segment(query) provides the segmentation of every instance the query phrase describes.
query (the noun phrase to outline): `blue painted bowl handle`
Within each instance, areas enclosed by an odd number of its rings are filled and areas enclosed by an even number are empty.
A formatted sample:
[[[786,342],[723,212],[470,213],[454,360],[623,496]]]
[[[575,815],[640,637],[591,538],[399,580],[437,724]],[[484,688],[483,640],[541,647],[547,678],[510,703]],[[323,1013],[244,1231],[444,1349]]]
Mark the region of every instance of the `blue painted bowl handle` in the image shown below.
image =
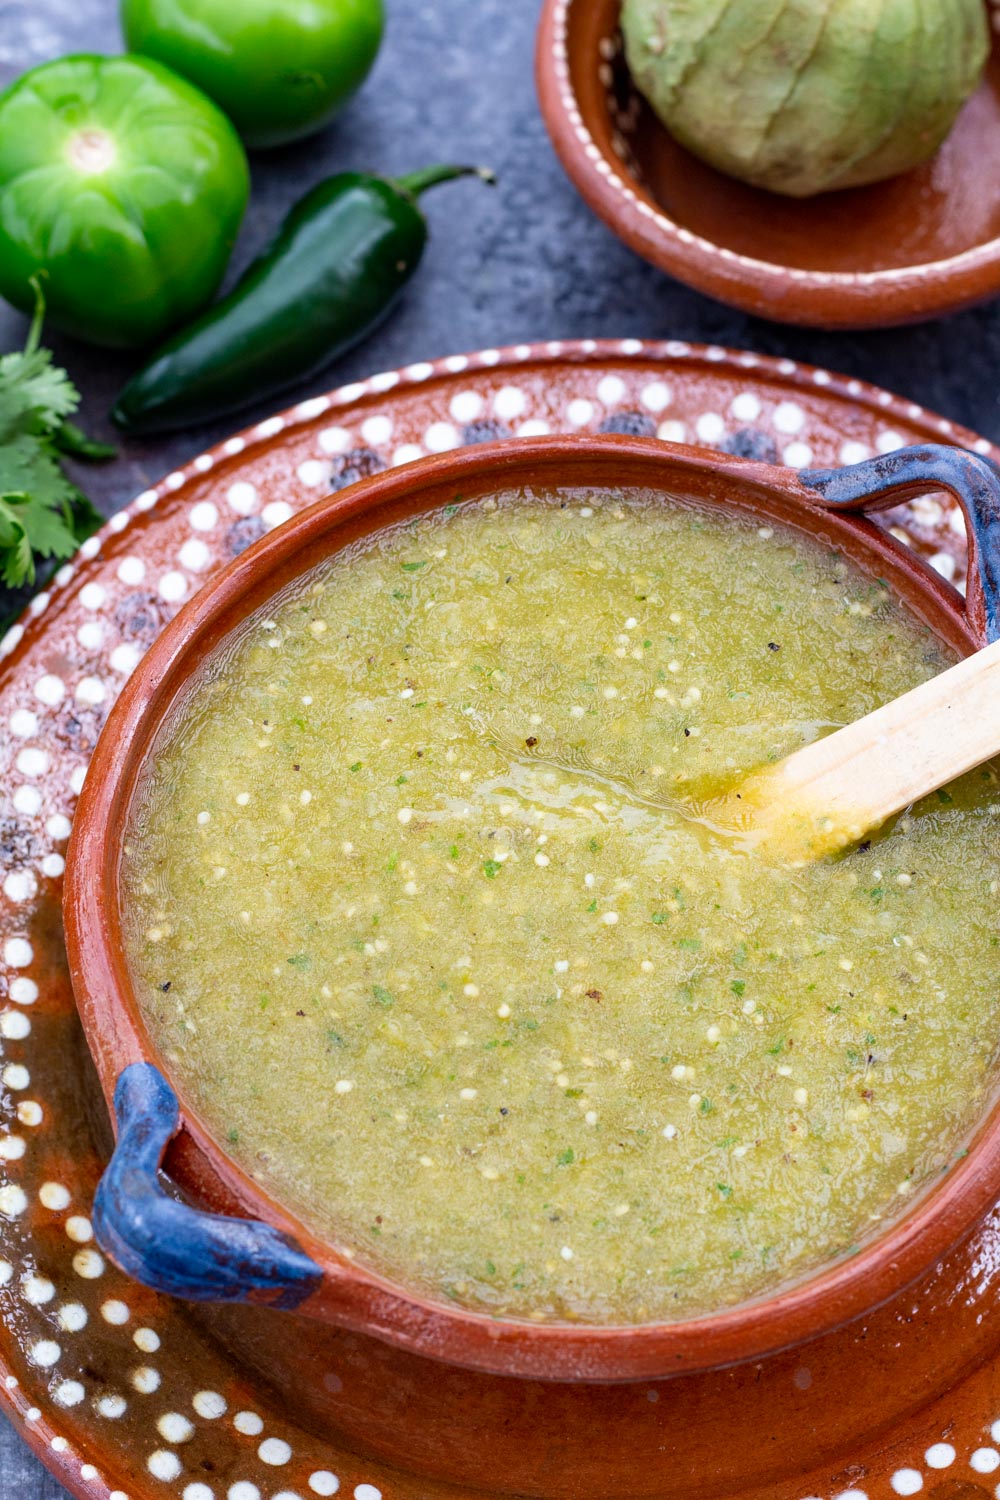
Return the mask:
[[[905,448],[846,468],[802,471],[801,483],[818,493],[827,507],[838,510],[875,510],[889,508],[934,488],[951,492],[964,511],[969,541],[969,570],[967,582],[967,612],[983,644],[1000,639],[1000,468],[984,456],[957,447],[929,444]]]
[[[168,1143],[179,1127],[179,1108],[176,1095],[156,1066],[140,1061],[127,1067],[119,1077],[113,1100],[119,1128],[116,1147],[95,1195],[93,1219],[96,1241],[121,1270],[143,1284],[165,1294],[193,1300],[231,1302],[258,1301],[284,1308],[297,1307],[315,1288],[323,1277],[320,1269],[288,1236],[261,1222],[209,1214],[190,1207],[169,1194],[158,1171]]]

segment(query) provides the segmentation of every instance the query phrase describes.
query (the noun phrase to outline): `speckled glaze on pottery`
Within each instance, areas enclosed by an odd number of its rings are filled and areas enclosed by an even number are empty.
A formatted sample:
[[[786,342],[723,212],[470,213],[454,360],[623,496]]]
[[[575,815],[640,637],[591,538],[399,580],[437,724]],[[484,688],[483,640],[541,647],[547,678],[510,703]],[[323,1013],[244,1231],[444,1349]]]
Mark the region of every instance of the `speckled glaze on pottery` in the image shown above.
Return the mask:
[[[116,1098],[121,1144],[94,1207],[98,1241],[124,1268],[152,1287],[208,1300],[281,1300],[320,1321],[381,1337],[412,1352],[493,1374],[560,1380],[618,1381],[713,1369],[762,1356],[821,1334],[895,1296],[977,1225],[1000,1195],[1000,1108],[960,1163],[892,1229],[864,1249],[778,1295],[691,1321],[613,1328],[497,1318],[414,1292],[373,1273],[317,1237],[237,1165],[182,1095],[178,1114],[162,1078],[170,1069],[145,1027],[125,955],[120,857],[138,787],[166,718],[207,659],[250,617],[307,571],[373,532],[465,499],[513,490],[640,488],[681,495],[797,528],[851,557],[869,576],[883,579],[953,647],[969,652],[993,637],[996,625],[995,572],[1000,556],[986,555],[992,590],[987,609],[979,543],[991,544],[1000,507],[1000,476],[988,459],[934,445],[871,459],[839,474],[854,503],[873,510],[945,485],[971,504],[973,548],[967,602],[893,538],[857,516],[829,509],[792,469],[622,434],[539,437],[459,449],[379,473],[325,499],[262,539],[198,592],[157,640],[125,685],[94,751],[69,846],[64,913],[71,974],[84,1028],[107,1098]],[[159,1192],[155,1173],[166,1147],[166,1172],[203,1209],[230,1217],[228,1223],[186,1213]]]
[[[633,86],[624,61],[618,22],[622,0],[545,0],[537,43],[536,76],[543,115],[564,168],[590,207],[640,255],[685,283],[751,313],[785,322],[825,328],[859,328],[919,321],[975,304],[1000,292],[1000,205],[994,187],[1000,173],[1000,57],[995,46],[985,79],[937,156],[926,165],[881,184],[794,201],[756,189],[713,170],[675,142]],[[989,0],[994,25],[1000,15],[999,0]]]
[[[610,1386],[521,1381],[465,1372],[272,1308],[236,1307],[190,1311],[125,1279],[94,1247],[89,1207],[110,1146],[107,1115],[81,1039],[66,975],[59,910],[64,843],[96,734],[125,677],[183,599],[233,555],[323,492],[395,463],[491,437],[608,430],[700,442],[794,467],[850,463],[915,442],[956,442],[996,458],[992,445],[926,410],[853,380],[755,354],[635,341],[519,346],[412,366],[304,403],[201,456],[142,495],[92,539],[0,643],[0,1186],[0,1396],[26,1439],[75,1494],[93,1500],[304,1500],[337,1494],[357,1500],[450,1500],[523,1495],[621,1500],[684,1494],[784,1500],[839,1496],[878,1500],[925,1491],[941,1500],[984,1500],[1000,1478],[1000,1215],[991,1217],[906,1294],[844,1330],[765,1361],[706,1375]],[[965,524],[948,495],[923,495],[878,518],[949,581],[965,576]]]

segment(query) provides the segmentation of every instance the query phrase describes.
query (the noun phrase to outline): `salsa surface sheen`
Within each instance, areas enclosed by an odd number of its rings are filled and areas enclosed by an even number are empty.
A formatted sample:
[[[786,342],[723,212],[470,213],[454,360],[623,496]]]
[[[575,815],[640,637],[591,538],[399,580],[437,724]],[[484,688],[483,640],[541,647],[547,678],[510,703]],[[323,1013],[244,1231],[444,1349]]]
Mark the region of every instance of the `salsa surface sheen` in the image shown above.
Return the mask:
[[[417,1290],[500,1315],[609,1324],[694,1317],[768,1292],[854,1250],[954,1161],[993,1091],[1000,1006],[997,977],[998,777],[989,767],[930,799],[862,850],[800,870],[765,862],[705,824],[704,805],[747,773],[889,700],[950,664],[938,641],[878,584],[811,539],[735,516],[632,491],[510,495],[455,506],[352,547],[304,578],[214,657],[161,740],[134,811],[123,857],[127,943],[138,998],[166,1064],[231,1156],[308,1224],[358,1259]]]

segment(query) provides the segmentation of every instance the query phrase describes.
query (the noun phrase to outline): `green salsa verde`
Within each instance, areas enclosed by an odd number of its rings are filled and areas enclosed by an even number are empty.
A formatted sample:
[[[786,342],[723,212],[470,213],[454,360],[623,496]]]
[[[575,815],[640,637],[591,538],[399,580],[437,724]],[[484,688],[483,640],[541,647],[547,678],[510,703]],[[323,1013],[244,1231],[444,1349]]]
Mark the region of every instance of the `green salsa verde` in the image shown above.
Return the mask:
[[[131,819],[123,860],[128,955],[140,1004],[168,1067],[229,1153],[302,1220],[357,1259],[416,1290],[499,1315],[610,1324],[694,1317],[767,1293],[857,1249],[955,1161],[993,1094],[999,1029],[997,771],[986,767],[933,797],[848,856],[797,869],[770,863],[707,826],[703,805],[748,773],[884,703],[950,664],[942,645],[878,583],[808,536],[642,492],[564,492],[463,503],[358,543],[300,580],[213,657],[161,738]]]

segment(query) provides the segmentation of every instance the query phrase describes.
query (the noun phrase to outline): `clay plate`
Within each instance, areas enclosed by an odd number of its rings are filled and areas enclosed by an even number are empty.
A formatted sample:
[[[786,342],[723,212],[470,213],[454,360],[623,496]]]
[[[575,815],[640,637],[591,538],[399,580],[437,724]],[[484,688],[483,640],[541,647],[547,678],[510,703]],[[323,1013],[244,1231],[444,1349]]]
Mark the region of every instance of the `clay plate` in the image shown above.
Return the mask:
[[[618,24],[621,0],[545,0],[537,43],[536,75],[543,116],[565,169],[588,204],[633,250],[674,277],[720,300],[766,318],[821,328],[861,328],[921,321],[979,302],[1000,292],[1000,202],[994,187],[1000,176],[1000,48],[995,46],[986,77],[939,154],[923,167],[881,184],[795,201],[749,187],[713,170],[676,144],[633,88],[622,53]],[[1000,0],[989,0],[995,28],[1000,18]]]
[[[998,449],[932,414],[854,380],[750,354],[632,341],[519,347],[410,366],[304,403],[195,459],[138,498],[84,546],[0,643],[0,1316],[0,1396],[27,1441],[74,1494],[92,1500],[306,1500],[337,1494],[359,1500],[437,1500],[511,1496],[512,1484],[485,1459],[475,1490],[440,1485],[362,1457],[306,1425],[307,1398],[283,1402],[194,1327],[181,1306],[127,1281],[96,1251],[87,1214],[108,1145],[106,1123],[69,992],[59,915],[64,842],[96,734],[127,674],[183,600],[230,557],[322,493],[380,468],[465,443],[557,431],[627,431],[701,443],[796,466],[849,462],[912,442],[952,440],[999,459]],[[979,1500],[1000,1480],[1000,1400],[1000,1218],[996,1214],[914,1297],[913,1316],[950,1309],[957,1343],[974,1326],[978,1355],[953,1391],[914,1415],[810,1474],[797,1456],[793,1391],[764,1434],[780,1478],[740,1500],[884,1500],[925,1490],[943,1500]],[[965,530],[951,501],[931,494],[881,518],[951,579],[964,576]],[[606,1500],[648,1493],[637,1451],[634,1476]],[[896,1335],[875,1320],[869,1333],[872,1371],[879,1369],[879,1340]],[[693,1478],[697,1459],[678,1450],[675,1463]],[[633,1399],[655,1401],[659,1394],[640,1382]],[[811,1373],[801,1369],[790,1385],[802,1390]]]

